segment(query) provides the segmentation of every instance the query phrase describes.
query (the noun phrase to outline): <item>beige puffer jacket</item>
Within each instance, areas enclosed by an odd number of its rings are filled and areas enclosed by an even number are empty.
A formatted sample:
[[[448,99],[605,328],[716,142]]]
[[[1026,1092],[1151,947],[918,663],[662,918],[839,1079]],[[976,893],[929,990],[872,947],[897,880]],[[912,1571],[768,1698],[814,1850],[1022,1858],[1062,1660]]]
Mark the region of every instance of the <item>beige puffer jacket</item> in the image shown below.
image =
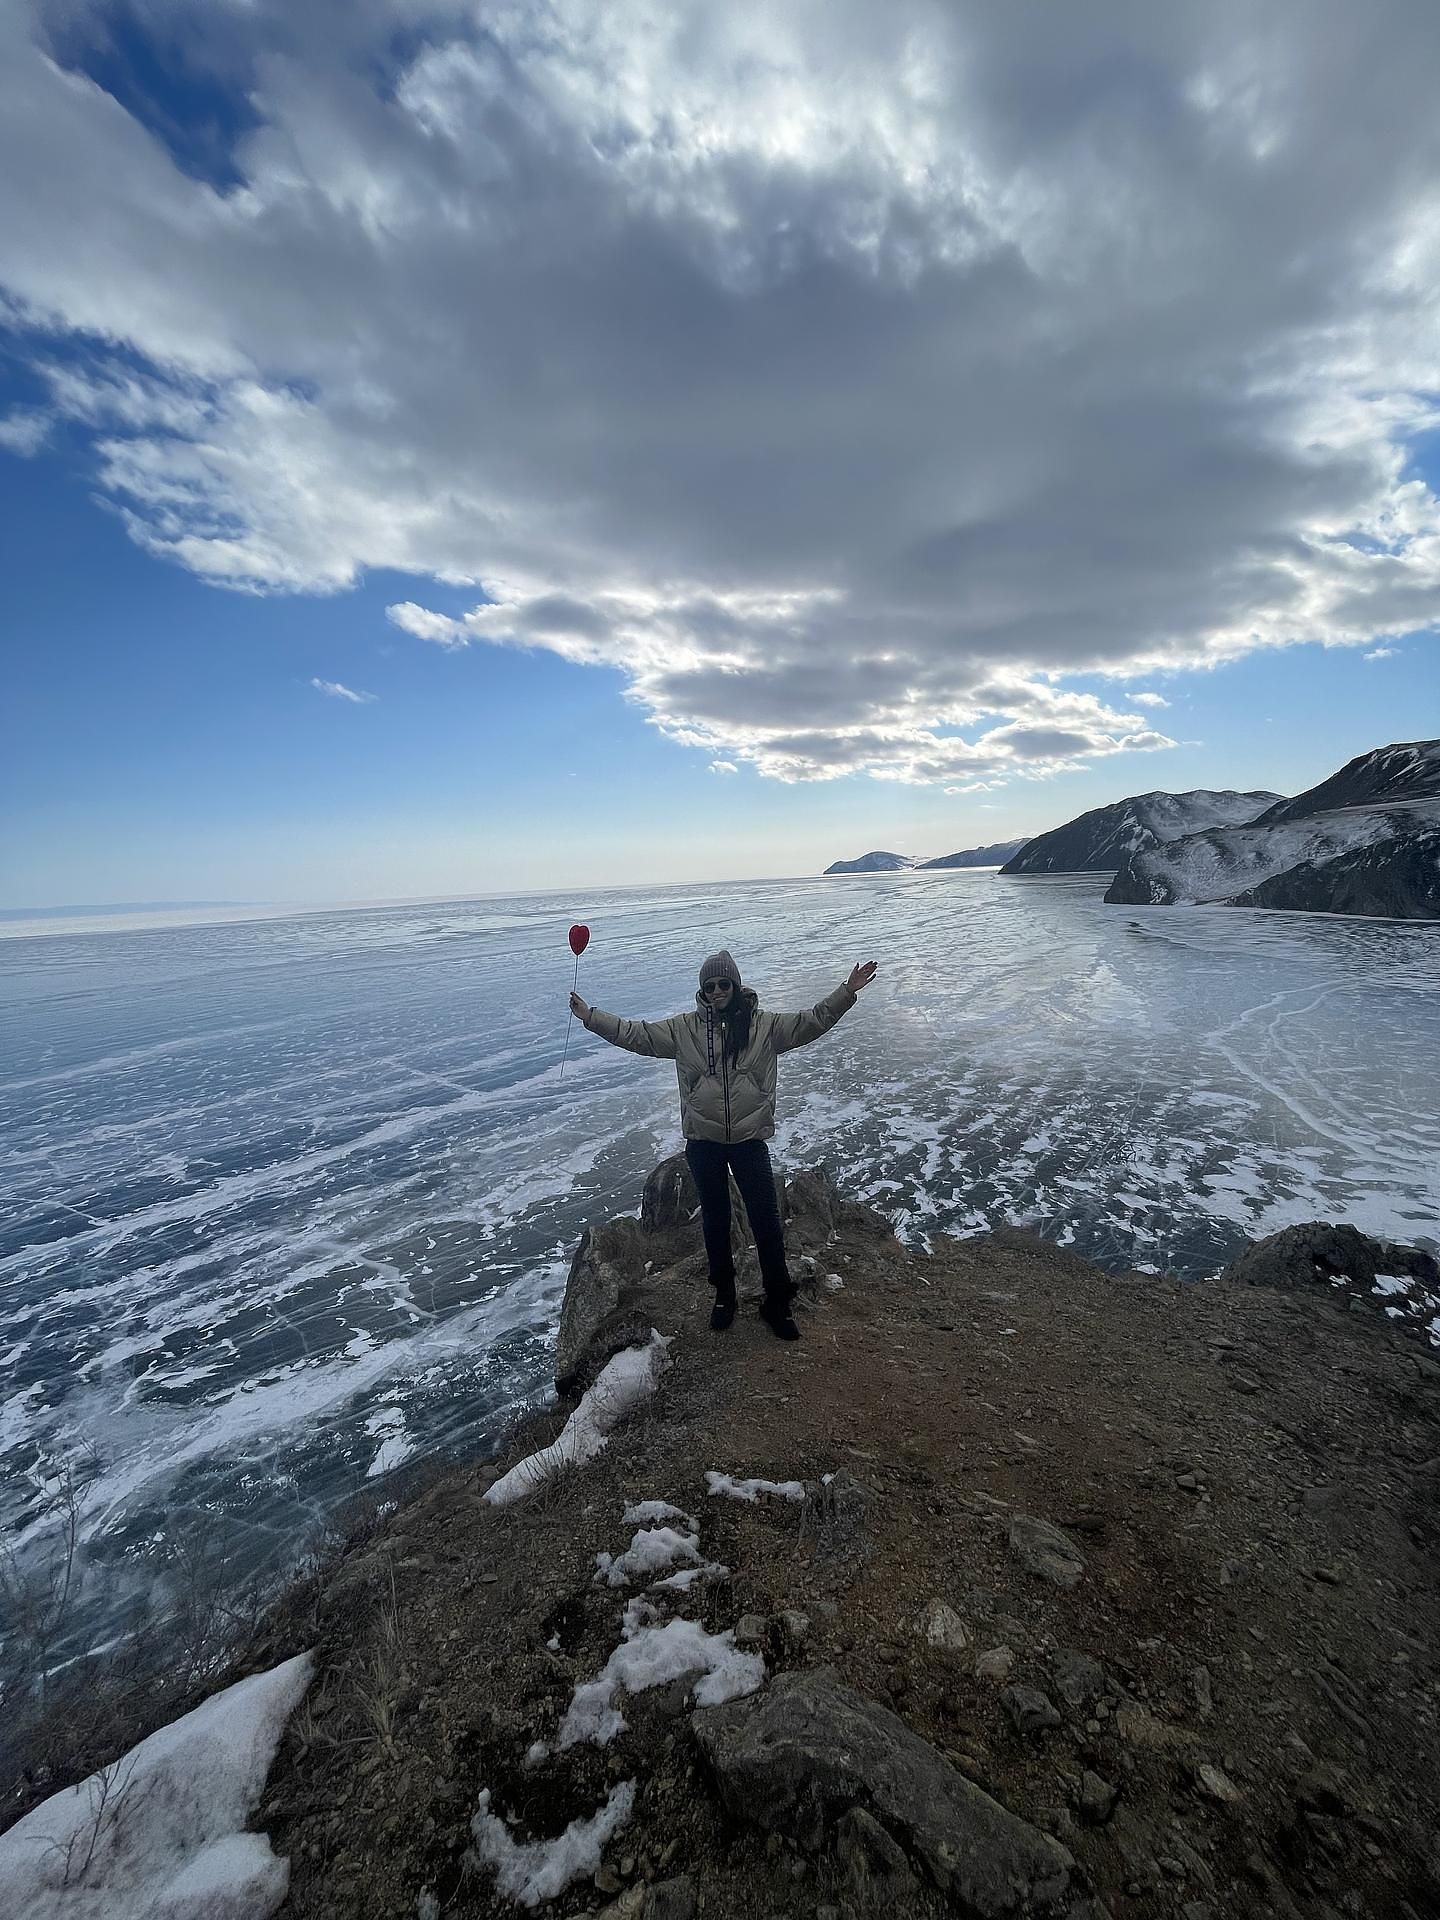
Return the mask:
[[[762,1011],[752,989],[741,988],[751,1007],[750,1039],[736,1062],[724,1059],[724,1027],[697,993],[697,1009],[657,1021],[630,1020],[592,1007],[584,1024],[600,1037],[633,1053],[676,1060],[685,1138],[734,1143],[771,1138],[774,1134],[778,1054],[813,1041],[831,1029],[855,1002],[857,995],[844,984],[810,1009],[792,1014]]]

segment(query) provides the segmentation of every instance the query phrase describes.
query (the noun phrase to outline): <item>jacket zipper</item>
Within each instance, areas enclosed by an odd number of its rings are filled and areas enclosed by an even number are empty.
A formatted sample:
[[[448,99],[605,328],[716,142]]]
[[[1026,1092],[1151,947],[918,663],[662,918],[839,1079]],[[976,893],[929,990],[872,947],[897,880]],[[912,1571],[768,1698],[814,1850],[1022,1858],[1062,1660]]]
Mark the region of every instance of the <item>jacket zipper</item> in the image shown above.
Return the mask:
[[[725,1117],[725,1139],[727,1144],[731,1144],[731,1111],[728,1078],[728,1066],[725,1054],[723,1033],[720,1060]],[[715,1067],[715,1023],[713,1010],[706,1008],[707,1030],[707,1045],[709,1070],[713,1074]]]

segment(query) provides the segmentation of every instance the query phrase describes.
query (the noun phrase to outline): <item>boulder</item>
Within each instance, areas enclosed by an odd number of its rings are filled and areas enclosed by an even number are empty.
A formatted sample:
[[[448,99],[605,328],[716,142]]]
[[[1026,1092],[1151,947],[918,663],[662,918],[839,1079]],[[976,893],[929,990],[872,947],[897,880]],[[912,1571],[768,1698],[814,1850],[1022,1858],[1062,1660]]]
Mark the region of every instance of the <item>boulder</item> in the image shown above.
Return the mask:
[[[586,1229],[572,1260],[561,1311],[555,1362],[556,1391],[566,1395],[582,1389],[617,1351],[649,1338],[649,1322],[632,1297],[644,1277],[647,1243],[640,1222],[626,1216]]]
[[[838,1226],[841,1201],[832,1179],[824,1168],[816,1167],[799,1172],[785,1189],[782,1217],[787,1223],[787,1237],[796,1251],[817,1252],[828,1243]]]
[[[642,1194],[640,1221],[643,1232],[649,1235],[692,1226],[697,1238],[699,1233],[699,1195],[684,1152],[671,1156],[657,1165],[646,1179]]]
[[[662,1259],[699,1248],[703,1243],[699,1194],[683,1150],[658,1164],[647,1177],[642,1193],[640,1224],[643,1233],[670,1241],[661,1252]],[[732,1175],[729,1180],[732,1254],[738,1265],[754,1244],[741,1195]],[[776,1200],[783,1223],[787,1214],[787,1191],[781,1175],[775,1175]]]
[[[853,1690],[830,1668],[782,1673],[758,1695],[694,1713],[691,1730],[727,1807],[736,1817],[790,1832],[812,1853],[837,1840],[839,1825],[853,1808],[862,1808],[966,1912],[987,1919],[1055,1908],[1065,1897],[1073,1860],[1062,1846],[990,1798],[891,1712]]]
[[[1424,1249],[1374,1239],[1349,1225],[1310,1222],[1280,1230],[1251,1245],[1221,1272],[1221,1283],[1265,1286],[1287,1291],[1317,1286],[1355,1310],[1381,1310],[1397,1329],[1416,1335],[1428,1348],[1431,1324],[1440,1313],[1440,1264]]]
[[[1282,1229],[1252,1244],[1223,1270],[1220,1281],[1291,1290],[1344,1277],[1371,1290],[1378,1274],[1409,1275],[1432,1286],[1440,1283],[1440,1271],[1434,1258],[1424,1251],[1375,1240],[1349,1225],[1311,1222]]]

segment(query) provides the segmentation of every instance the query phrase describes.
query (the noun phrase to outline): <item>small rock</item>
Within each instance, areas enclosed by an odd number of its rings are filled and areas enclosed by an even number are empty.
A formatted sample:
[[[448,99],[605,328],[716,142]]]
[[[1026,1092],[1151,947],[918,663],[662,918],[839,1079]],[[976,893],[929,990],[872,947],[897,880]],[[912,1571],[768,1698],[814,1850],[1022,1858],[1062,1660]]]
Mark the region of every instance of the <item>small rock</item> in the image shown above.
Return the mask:
[[[969,1636],[958,1614],[944,1602],[934,1598],[925,1608],[920,1618],[919,1627],[929,1645],[947,1653],[961,1653],[969,1645]]]
[[[1323,1816],[1348,1818],[1354,1811],[1353,1801],[1339,1773],[1331,1767],[1314,1766],[1296,1784],[1296,1798],[1300,1808]]]
[[[1114,1716],[1115,1727],[1121,1738],[1133,1746],[1154,1751],[1176,1750],[1194,1743],[1194,1735],[1161,1719],[1144,1707],[1122,1707]]]
[[[1236,1804],[1242,1797],[1241,1792],[1222,1770],[1210,1763],[1199,1763],[1194,1770],[1194,1780],[1201,1793],[1220,1804]]]
[[[1082,1775],[1079,1806],[1082,1817],[1093,1824],[1099,1825],[1108,1820],[1118,1796],[1118,1789],[1106,1781],[1092,1770],[1086,1769]]]
[[[1189,1491],[1197,1491],[1201,1483],[1197,1475],[1192,1472],[1185,1472],[1176,1476],[1176,1484],[1179,1488]]]
[[[1010,1684],[1001,1690],[1000,1698],[1018,1732],[1027,1736],[1048,1730],[1061,1724],[1060,1716],[1048,1697],[1037,1689]]]
[[[742,1615],[735,1628],[735,1642],[738,1647],[754,1647],[764,1645],[768,1638],[769,1621],[765,1616],[753,1612]]]
[[[792,1609],[780,1612],[779,1621],[782,1635],[787,1647],[793,1651],[799,1648],[809,1638],[810,1624],[808,1616],[803,1612]]]
[[[1025,1569],[1063,1589],[1071,1589],[1078,1583],[1085,1570],[1085,1560],[1075,1542],[1060,1529],[1048,1521],[1021,1514],[1013,1514],[1009,1522],[1008,1539],[1011,1552]]]
[[[1197,1708],[1202,1718],[1208,1718],[1213,1709],[1211,1678],[1208,1670],[1203,1664],[1193,1669],[1190,1677],[1192,1690],[1196,1701]]]
[[[1077,1710],[1104,1693],[1106,1684],[1105,1672],[1100,1663],[1088,1655],[1071,1648],[1061,1648],[1052,1661],[1058,1691],[1069,1706]]]
[[[976,1676],[1000,1685],[1006,1682],[1015,1665],[1016,1655],[1010,1646],[1000,1646],[977,1656],[975,1667]]]
[[[592,1883],[598,1891],[607,1894],[614,1894],[621,1891],[622,1883],[618,1874],[608,1864],[602,1863],[592,1876]]]

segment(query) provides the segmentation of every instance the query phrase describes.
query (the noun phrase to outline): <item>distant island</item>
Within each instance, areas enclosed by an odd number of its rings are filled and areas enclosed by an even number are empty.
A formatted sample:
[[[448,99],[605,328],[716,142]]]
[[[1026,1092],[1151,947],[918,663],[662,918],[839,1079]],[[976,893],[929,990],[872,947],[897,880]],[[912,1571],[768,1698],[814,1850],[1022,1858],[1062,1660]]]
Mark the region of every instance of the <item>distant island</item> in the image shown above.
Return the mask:
[[[826,875],[912,870],[970,868],[994,866],[1000,867],[1028,843],[1022,838],[969,849],[934,858],[924,859],[883,851],[872,851],[853,861],[837,861],[824,870]]]
[[[823,871],[828,875],[908,870],[917,866],[918,862],[912,857],[884,851],[871,851],[852,861],[837,861]]]

